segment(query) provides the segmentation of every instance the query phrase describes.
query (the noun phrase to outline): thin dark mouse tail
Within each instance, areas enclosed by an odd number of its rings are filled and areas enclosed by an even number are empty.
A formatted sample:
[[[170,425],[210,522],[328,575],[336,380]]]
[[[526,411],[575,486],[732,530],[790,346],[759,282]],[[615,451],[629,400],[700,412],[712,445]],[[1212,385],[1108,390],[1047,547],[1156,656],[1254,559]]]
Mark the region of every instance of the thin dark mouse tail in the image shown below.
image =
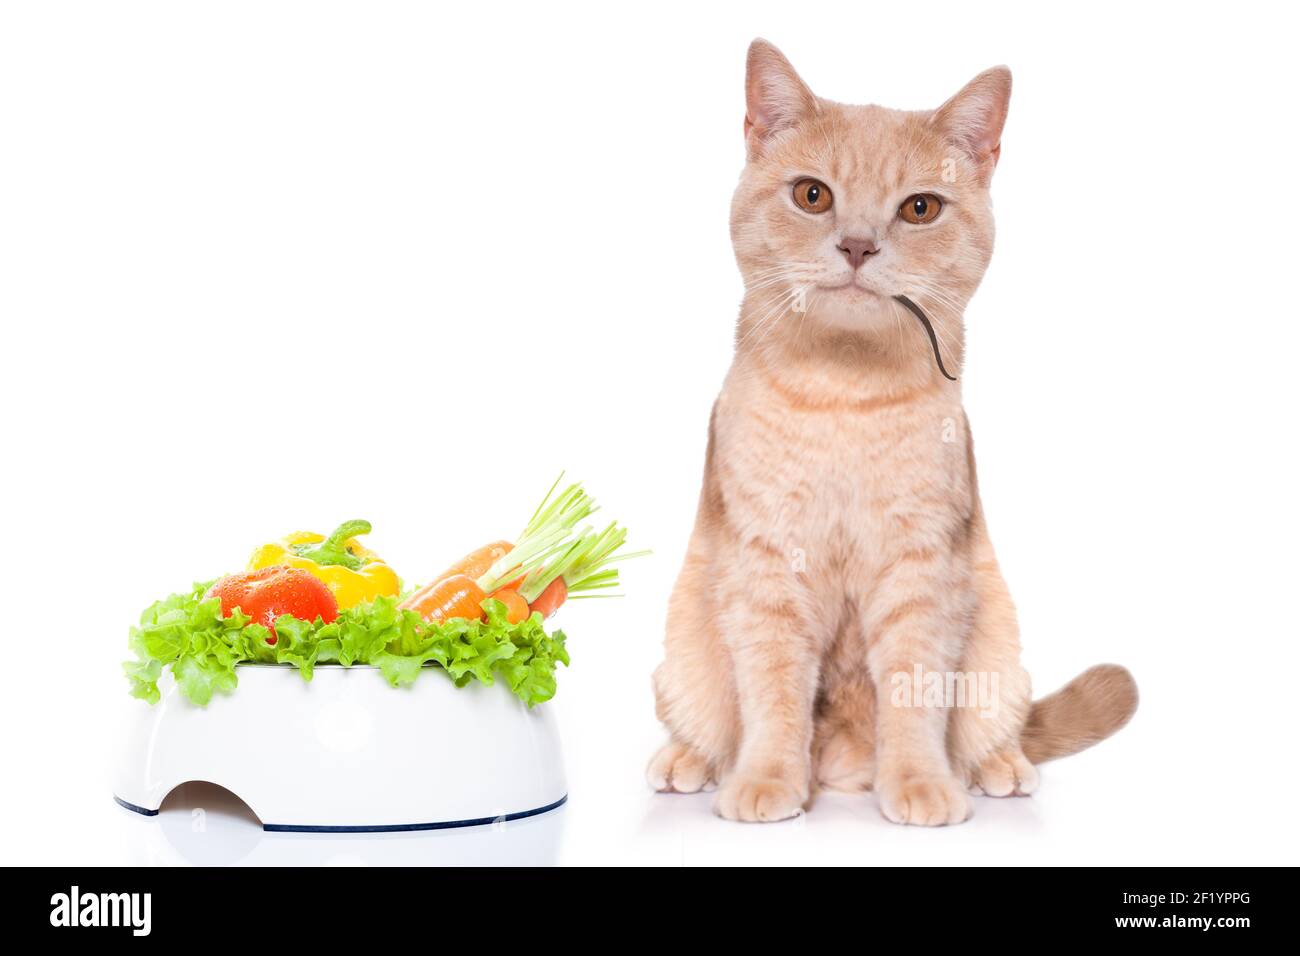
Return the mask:
[[[896,295],[893,297],[912,313],[920,321],[928,335],[938,367],[942,374],[951,381],[956,381],[955,377],[948,373],[942,359],[935,331],[929,319],[917,305],[904,295]]]

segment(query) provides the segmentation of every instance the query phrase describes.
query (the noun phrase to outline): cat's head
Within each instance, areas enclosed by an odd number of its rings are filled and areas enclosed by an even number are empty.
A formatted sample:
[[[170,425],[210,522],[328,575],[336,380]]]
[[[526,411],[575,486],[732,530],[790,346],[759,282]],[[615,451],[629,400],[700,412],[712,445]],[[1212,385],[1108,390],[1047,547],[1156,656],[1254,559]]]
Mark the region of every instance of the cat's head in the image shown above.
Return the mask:
[[[1003,66],[983,72],[935,111],[906,112],[875,106],[842,105],[814,96],[782,54],[767,41],[757,40],[750,47],[747,63],[745,137],[748,160],[732,204],[732,239],[748,293],[741,338],[796,334],[795,330],[817,327],[885,340],[907,334],[911,347],[924,342],[924,331],[893,297],[905,295],[931,316],[941,341],[960,349],[961,313],[986,269],[992,252],[994,229],[989,193],[1011,89],[1011,73]]]

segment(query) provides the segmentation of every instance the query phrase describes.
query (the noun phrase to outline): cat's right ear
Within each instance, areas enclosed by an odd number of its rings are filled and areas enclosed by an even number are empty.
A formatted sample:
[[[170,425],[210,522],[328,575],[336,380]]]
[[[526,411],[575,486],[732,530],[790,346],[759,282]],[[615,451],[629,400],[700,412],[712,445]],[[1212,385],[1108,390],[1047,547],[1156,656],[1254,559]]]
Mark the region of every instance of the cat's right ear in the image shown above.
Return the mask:
[[[985,182],[991,176],[1000,156],[1001,136],[1007,115],[1011,86],[1011,73],[1007,67],[999,66],[985,71],[977,76],[933,114],[933,120],[946,135],[976,163]]]
[[[817,110],[817,100],[782,53],[772,44],[762,39],[754,39],[747,54],[745,137],[748,153],[752,159],[760,154],[765,144],[775,133],[793,126],[803,118]]]

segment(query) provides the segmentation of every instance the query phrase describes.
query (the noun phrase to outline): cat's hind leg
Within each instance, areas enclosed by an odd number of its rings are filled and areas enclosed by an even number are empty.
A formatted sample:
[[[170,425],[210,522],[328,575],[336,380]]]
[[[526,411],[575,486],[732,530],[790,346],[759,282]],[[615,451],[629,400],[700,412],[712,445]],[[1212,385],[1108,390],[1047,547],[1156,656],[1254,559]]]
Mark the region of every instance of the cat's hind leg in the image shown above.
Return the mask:
[[[671,740],[662,746],[649,763],[646,773],[648,783],[654,790],[662,792],[693,793],[715,789],[716,776],[707,758],[691,745]]]
[[[670,731],[670,739],[652,758],[645,773],[652,788],[666,792],[693,792],[710,787],[734,759],[740,734],[739,715],[729,653],[718,635],[710,602],[708,544],[697,534],[670,599],[665,640],[665,658],[653,675],[656,715]]]
[[[821,789],[858,793],[872,789],[875,773],[875,688],[865,664],[865,656],[855,620],[850,620],[843,626],[823,665],[821,690],[817,702],[813,749],[814,780]]]
[[[975,528],[972,580],[977,602],[972,626],[962,659],[960,675],[972,697],[953,709],[949,731],[949,750],[953,765],[972,791],[996,797],[1028,795],[1038,787],[1038,773],[1021,750],[1020,740],[1031,703],[1030,677],[1020,664],[1020,642],[1015,608],[981,522]]]
[[[1039,780],[1037,771],[1016,744],[1002,748],[986,756],[979,765],[968,770],[967,777],[972,791],[994,797],[1017,796],[1028,796],[1036,790]]]
[[[815,781],[822,789],[853,793],[870,790],[873,786],[875,773],[874,746],[868,735],[859,734],[854,728],[838,727],[815,740],[813,760]]]

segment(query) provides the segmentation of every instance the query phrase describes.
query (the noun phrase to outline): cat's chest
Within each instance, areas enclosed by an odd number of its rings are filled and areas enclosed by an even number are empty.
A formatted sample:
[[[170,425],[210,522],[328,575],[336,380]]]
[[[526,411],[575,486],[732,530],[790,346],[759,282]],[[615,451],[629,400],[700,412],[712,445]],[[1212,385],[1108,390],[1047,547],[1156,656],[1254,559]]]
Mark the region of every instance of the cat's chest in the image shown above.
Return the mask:
[[[742,520],[780,527],[793,526],[834,534],[847,522],[855,528],[881,527],[890,513],[923,508],[961,511],[969,497],[966,424],[961,407],[938,396],[907,401],[802,407],[777,391],[754,386],[723,392],[715,421],[715,465],[724,498]]]

